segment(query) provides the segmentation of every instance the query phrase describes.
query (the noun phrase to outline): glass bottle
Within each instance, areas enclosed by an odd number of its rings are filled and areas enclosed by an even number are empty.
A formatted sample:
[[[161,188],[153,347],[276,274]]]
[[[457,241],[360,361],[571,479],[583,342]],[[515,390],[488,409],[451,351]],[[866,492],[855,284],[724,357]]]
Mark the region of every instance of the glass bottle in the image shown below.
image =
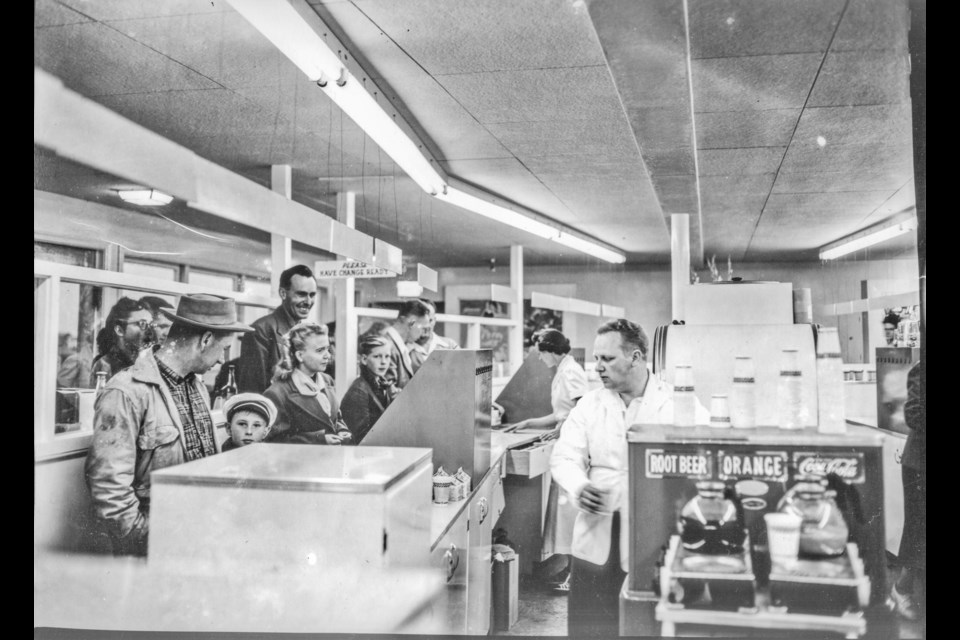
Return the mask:
[[[841,555],[845,552],[849,533],[848,525],[835,501],[836,492],[826,489],[826,483],[821,478],[803,477],[783,497],[778,504],[779,511],[796,515],[802,518],[799,550],[801,554],[814,557],[833,557]]]
[[[673,401],[674,427],[691,427],[696,425],[696,399],[692,366],[678,363],[675,368],[674,377]]]
[[[837,327],[825,327],[818,330],[817,351],[817,387],[818,409],[818,432],[826,434],[841,434],[846,432],[846,425],[844,415],[844,390],[842,364]]]
[[[730,418],[728,398],[726,394],[713,394],[711,397],[710,412],[710,419],[709,426],[713,428],[730,428],[731,425]]]
[[[800,429],[804,428],[802,412],[802,380],[797,349],[786,349],[782,351],[779,380],[778,379],[777,396],[778,426],[782,429]]]
[[[106,385],[107,375],[107,371],[97,371],[96,374],[95,393],[94,397],[97,398],[101,395]]]
[[[686,504],[681,511],[678,521],[678,528],[683,546],[686,550],[698,553],[717,555],[730,555],[742,552],[746,533],[739,519],[735,503],[724,497],[724,483],[716,481],[703,481],[696,483],[697,495]]]
[[[222,390],[222,394],[224,401],[237,394],[238,390],[235,375],[235,365],[228,365],[228,375],[227,380]]]
[[[732,390],[730,401],[730,410],[731,424],[733,428],[754,428],[756,424],[755,414],[756,410],[755,371],[753,360],[748,356],[736,356],[735,360]]]

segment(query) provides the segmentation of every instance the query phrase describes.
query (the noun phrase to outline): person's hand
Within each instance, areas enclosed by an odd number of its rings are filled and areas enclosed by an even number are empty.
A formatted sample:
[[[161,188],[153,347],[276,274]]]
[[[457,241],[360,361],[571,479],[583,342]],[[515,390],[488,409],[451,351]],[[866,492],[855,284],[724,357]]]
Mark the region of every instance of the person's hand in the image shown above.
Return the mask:
[[[593,484],[588,484],[582,490],[578,498],[578,503],[581,508],[590,513],[596,514],[603,512],[607,491]]]
[[[326,443],[329,445],[337,445],[341,444],[341,438],[339,435],[331,434],[325,434]]]
[[[353,442],[352,434],[348,432],[340,432],[336,435],[338,435],[340,439],[340,444],[352,444]]]

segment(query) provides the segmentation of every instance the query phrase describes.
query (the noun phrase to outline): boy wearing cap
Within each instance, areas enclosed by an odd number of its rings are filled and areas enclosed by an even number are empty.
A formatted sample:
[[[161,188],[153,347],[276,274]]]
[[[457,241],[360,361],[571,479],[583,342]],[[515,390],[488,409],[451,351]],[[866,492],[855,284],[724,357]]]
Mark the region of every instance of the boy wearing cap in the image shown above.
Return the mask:
[[[114,376],[95,402],[93,435],[85,466],[86,479],[96,514],[106,527],[116,555],[146,555],[150,492],[150,473],[154,470],[213,455],[219,452],[202,374],[224,359],[224,349],[234,333],[252,331],[251,327],[237,322],[236,307],[233,299],[212,295],[197,294],[181,296],[176,313],[161,309],[173,322],[161,349],[137,359],[135,363]]]
[[[249,393],[242,393],[233,396],[227,400],[223,407],[229,426],[230,437],[222,445],[223,452],[261,441],[268,435],[277,417],[277,409],[271,400],[259,394]]]

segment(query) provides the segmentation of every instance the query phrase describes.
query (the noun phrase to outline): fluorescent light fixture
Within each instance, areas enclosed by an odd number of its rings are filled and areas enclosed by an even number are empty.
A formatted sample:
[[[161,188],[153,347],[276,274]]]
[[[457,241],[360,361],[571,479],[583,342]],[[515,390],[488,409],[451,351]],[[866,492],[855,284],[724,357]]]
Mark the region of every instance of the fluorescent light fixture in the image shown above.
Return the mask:
[[[615,264],[620,264],[625,262],[625,254],[612,250],[595,243],[580,238],[564,232],[551,239],[559,243],[593,256]]]
[[[517,212],[469,194],[448,185],[446,192],[437,193],[437,198],[454,205],[484,216],[543,238],[551,238],[559,234],[559,230],[555,227],[543,223]]]
[[[895,220],[877,225],[825,246],[820,249],[819,256],[820,260],[831,260],[898,236],[917,228],[918,222],[915,216],[908,217],[910,218]]]
[[[246,19],[313,81],[317,81],[326,78],[333,80],[339,77],[343,63],[335,53],[329,49],[324,41],[298,13],[294,7],[286,2],[265,2],[261,0],[228,0],[229,4],[242,16]]]
[[[261,0],[228,0],[231,5],[312,80],[318,83],[331,100],[373,139],[376,144],[385,152],[427,193],[436,194],[443,190],[444,180],[406,134],[346,68],[338,56],[289,2],[265,2]]]
[[[145,190],[119,190],[118,193],[121,199],[132,204],[147,206],[160,206],[169,204],[173,199],[173,197],[153,189]]]

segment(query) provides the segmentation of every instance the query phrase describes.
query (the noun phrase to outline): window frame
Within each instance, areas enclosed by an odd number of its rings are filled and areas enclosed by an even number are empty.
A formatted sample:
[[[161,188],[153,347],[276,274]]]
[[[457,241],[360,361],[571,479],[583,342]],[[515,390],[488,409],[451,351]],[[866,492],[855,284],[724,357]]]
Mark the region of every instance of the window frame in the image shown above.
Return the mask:
[[[209,287],[127,274],[122,272],[75,266],[34,259],[35,297],[34,359],[34,440],[35,462],[64,457],[84,451],[89,447],[92,434],[88,430],[55,434],[55,407],[60,294],[61,283],[65,282],[132,290],[178,296],[184,294],[211,293],[232,297],[240,305],[274,308],[280,305],[279,297],[266,298],[235,291],[211,291]]]

